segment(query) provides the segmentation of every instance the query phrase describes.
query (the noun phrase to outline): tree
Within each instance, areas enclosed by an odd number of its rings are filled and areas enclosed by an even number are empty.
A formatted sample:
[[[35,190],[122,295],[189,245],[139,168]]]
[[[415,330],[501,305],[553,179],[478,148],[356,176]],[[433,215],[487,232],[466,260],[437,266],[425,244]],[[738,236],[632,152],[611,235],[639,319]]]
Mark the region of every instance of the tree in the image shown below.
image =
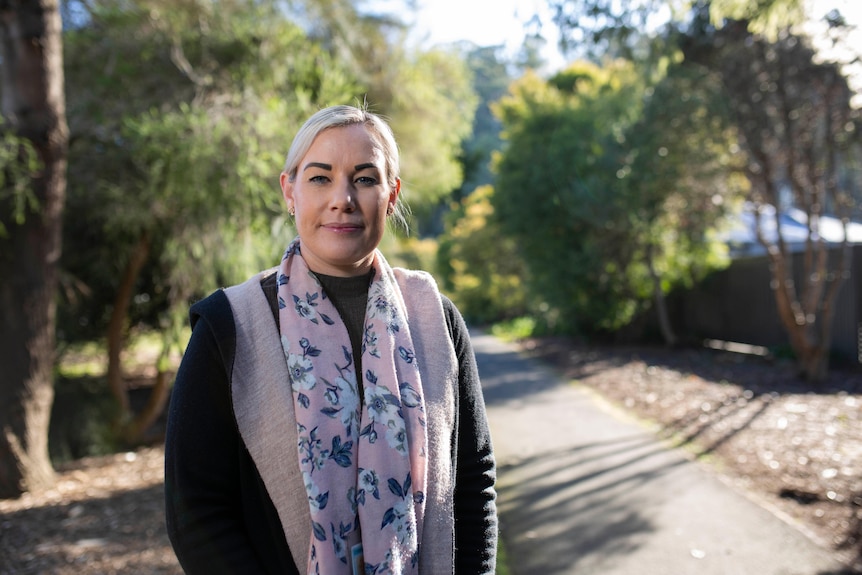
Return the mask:
[[[282,212],[276,177],[287,142],[303,120],[321,103],[348,102],[358,90],[348,74],[321,49],[281,15],[275,5],[262,2],[180,3],[151,0],[131,2],[93,2],[83,24],[68,34],[70,91],[70,117],[73,133],[68,241],[76,246],[64,261],[71,295],[64,308],[66,317],[90,317],[107,342],[107,380],[118,406],[117,434],[122,442],[134,444],[163,408],[172,382],[161,359],[148,405],[137,414],[132,411],[121,362],[131,328],[144,325],[162,334],[164,357],[177,340],[190,301],[222,285],[240,280],[278,255],[270,230]],[[92,67],[93,62],[108,62],[104,67]]]
[[[629,322],[634,312],[632,295],[637,282],[624,276],[632,255],[619,203],[623,197],[613,191],[622,151],[616,139],[637,117],[640,88],[631,68],[609,66],[605,69],[581,62],[547,82],[528,72],[495,107],[502,122],[506,145],[497,163],[497,180],[492,202],[503,232],[513,236],[529,272],[526,279],[530,291],[531,309],[545,308],[544,321],[552,328],[577,333],[611,331]]]
[[[4,176],[0,190],[0,225],[5,233],[0,240],[0,301],[0,364],[4,373],[0,382],[0,497],[15,497],[26,491],[49,485],[53,480],[53,470],[48,456],[47,433],[53,395],[54,339],[58,265],[61,248],[61,220],[64,202],[67,143],[68,137],[65,115],[61,21],[57,0],[42,0],[38,2],[0,2],[0,70],[2,74],[2,115],[20,146],[11,163],[25,159],[31,149],[39,163],[21,191],[29,195],[34,209],[15,211],[14,182]],[[7,164],[0,167],[8,175],[19,171]]]
[[[747,155],[746,175],[751,185],[750,201],[754,210],[758,241],[766,248],[771,268],[777,310],[803,376],[814,383],[825,378],[828,369],[835,299],[851,268],[846,228],[853,208],[852,194],[842,173],[860,148],[859,115],[851,106],[852,92],[836,64],[818,62],[807,39],[785,31],[774,40],[751,33],[747,22],[728,22],[722,29],[692,41],[687,52],[688,60],[703,62],[721,75],[725,93],[731,102],[742,145]],[[793,252],[783,236],[780,217],[790,207],[801,209],[808,227],[801,274],[796,278],[793,268]],[[820,231],[821,216],[828,214],[836,215],[843,224],[843,235],[835,255]],[[778,234],[773,238],[764,233],[763,213],[769,213]]]
[[[637,122],[628,130],[625,139],[626,156],[620,177],[630,216],[628,222],[632,242],[637,248],[637,259],[645,268],[651,283],[653,306],[664,341],[673,346],[678,339],[667,312],[664,295],[673,287],[690,286],[710,271],[728,264],[726,247],[718,241],[716,232],[723,224],[728,214],[734,212],[746,188],[744,179],[739,176],[741,152],[734,152],[736,135],[728,118],[728,108],[722,96],[718,76],[704,68],[672,64],[660,80],[646,90],[643,111]]]
[[[498,164],[498,179],[493,202],[504,229],[515,236],[525,258],[535,296],[541,297],[565,328],[584,333],[612,333],[627,325],[652,302],[668,345],[677,341],[664,308],[664,294],[678,284],[690,283],[723,261],[709,232],[720,224],[725,210],[722,193],[731,198],[729,157],[725,150],[729,133],[717,113],[711,123],[698,125],[715,103],[710,101],[708,89],[691,93],[692,86],[709,84],[708,75],[689,75],[673,66],[656,85],[648,85],[629,62],[617,61],[601,67],[579,62],[545,82],[532,77],[516,84],[511,96],[497,104],[508,141]]]
[[[735,0],[696,1],[692,9],[684,4],[669,12],[664,55],[683,50],[683,66],[707,67],[721,79],[722,91],[731,105],[731,120],[745,156],[744,166],[755,214],[762,214],[768,206],[777,218],[789,205],[802,210],[809,227],[800,284],[793,275],[791,254],[780,233],[774,242],[764,236],[758,217],[758,237],[769,253],[778,312],[798,361],[800,373],[813,382],[822,379],[827,372],[834,298],[848,272],[845,240],[839,248],[837,257],[831,257],[818,228],[821,216],[830,213],[846,221],[852,211],[852,191],[844,174],[853,162],[851,149],[858,149],[858,117],[849,104],[851,95],[839,66],[816,56],[800,27],[806,21],[805,4],[799,0],[774,0],[754,3]],[[643,37],[647,28],[632,26],[633,22],[646,23],[659,16],[659,9],[676,4],[657,0],[644,2],[554,0],[563,36],[571,42],[572,36],[594,47],[600,45],[627,48],[656,44]],[[655,61],[656,52],[623,49],[618,52],[639,62]],[[842,19],[836,11],[827,18],[835,33],[841,35]]]
[[[520,317],[528,314],[527,297],[522,278],[526,275],[524,263],[519,256],[515,239],[502,233],[494,214],[491,198],[494,192],[492,186],[481,186],[466,198],[459,209],[449,214],[446,232],[441,236],[438,254],[438,266],[441,270],[442,284],[468,320],[483,323],[487,323]]]
[[[336,33],[308,26],[312,34],[291,20],[279,2],[254,0],[201,2],[193,0],[101,0],[87,3],[67,35],[70,120],[74,136],[71,153],[67,242],[77,247],[64,258],[64,337],[104,337],[108,347],[108,382],[120,408],[119,436],[133,443],[163,405],[171,382],[161,361],[151,403],[141,413],[132,413],[120,362],[126,343],[136,326],[161,332],[165,349],[175,345],[189,302],[223,285],[238,281],[277,258],[290,233],[277,186],[277,175],[289,142],[301,123],[322,105],[363,102],[390,118],[404,150],[402,171],[413,200],[432,202],[461,180],[455,158],[458,143],[469,126],[472,96],[465,68],[451,55],[442,52],[390,55],[383,49],[394,41],[374,27],[374,20],[338,16]],[[342,33],[358,41],[357,54],[346,55],[336,42]],[[390,100],[376,101],[365,81],[376,77],[375,93],[389,95]]]

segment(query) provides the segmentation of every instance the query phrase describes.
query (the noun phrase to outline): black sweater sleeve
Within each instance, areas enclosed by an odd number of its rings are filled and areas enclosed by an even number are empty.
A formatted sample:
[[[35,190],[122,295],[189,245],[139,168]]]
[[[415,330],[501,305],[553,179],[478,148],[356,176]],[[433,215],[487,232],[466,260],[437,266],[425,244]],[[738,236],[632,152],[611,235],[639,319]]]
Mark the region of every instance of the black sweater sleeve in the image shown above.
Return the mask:
[[[167,532],[184,572],[191,574],[247,574],[296,572],[282,534],[267,527],[279,524],[273,506],[260,482],[238,433],[231,405],[229,379],[235,346],[235,329],[229,303],[222,291],[192,306],[191,314],[193,331],[177,375],[170,402],[165,448],[165,487]]]
[[[459,365],[459,379],[457,421],[456,471],[454,503],[455,521],[455,571],[456,575],[491,574],[495,573],[498,530],[495,492],[496,469],[487,419],[477,366],[468,331],[462,317],[451,301],[444,297],[443,302]]]

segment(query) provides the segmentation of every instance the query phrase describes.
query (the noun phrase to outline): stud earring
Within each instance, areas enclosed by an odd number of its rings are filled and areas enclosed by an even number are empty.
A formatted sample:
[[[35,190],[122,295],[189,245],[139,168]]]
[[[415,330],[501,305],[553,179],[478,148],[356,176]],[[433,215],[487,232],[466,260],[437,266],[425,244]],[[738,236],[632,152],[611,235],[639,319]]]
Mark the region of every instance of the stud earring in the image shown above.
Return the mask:
[[[391,205],[390,204],[387,208],[386,215],[389,216],[393,214],[394,210],[393,206]]]
[[[289,211],[289,215],[293,217],[294,215],[295,217],[295,208],[292,206],[291,206],[288,211]]]

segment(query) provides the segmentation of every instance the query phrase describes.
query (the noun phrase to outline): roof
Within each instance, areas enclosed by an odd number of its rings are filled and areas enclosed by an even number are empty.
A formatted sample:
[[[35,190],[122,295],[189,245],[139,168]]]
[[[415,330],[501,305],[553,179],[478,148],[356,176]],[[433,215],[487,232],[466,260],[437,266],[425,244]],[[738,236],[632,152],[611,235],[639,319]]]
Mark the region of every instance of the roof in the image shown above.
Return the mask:
[[[779,227],[782,236],[791,251],[801,251],[809,238],[808,219],[807,213],[797,208],[790,208],[779,214],[777,226],[775,216],[775,207],[770,205],[759,206],[761,231],[769,243],[777,243]],[[746,202],[742,211],[728,229],[721,236],[728,243],[732,257],[762,255],[767,252],[757,239],[754,203]],[[813,235],[811,239],[815,241],[821,238],[828,244],[840,244],[844,238],[844,231],[841,219],[832,216],[821,215],[818,222],[818,234]],[[862,243],[862,222],[848,222],[847,227],[847,238],[850,243]]]

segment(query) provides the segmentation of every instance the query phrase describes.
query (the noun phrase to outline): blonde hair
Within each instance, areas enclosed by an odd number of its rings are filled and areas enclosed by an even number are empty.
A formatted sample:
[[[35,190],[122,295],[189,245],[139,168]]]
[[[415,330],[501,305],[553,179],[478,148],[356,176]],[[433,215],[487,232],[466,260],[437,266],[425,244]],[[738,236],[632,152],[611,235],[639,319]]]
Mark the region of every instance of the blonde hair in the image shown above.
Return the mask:
[[[295,179],[299,163],[306,154],[319,134],[328,129],[363,124],[367,127],[384,155],[387,182],[394,188],[399,177],[400,167],[399,153],[394,136],[390,127],[381,117],[362,108],[345,105],[323,108],[310,117],[299,130],[295,136],[286,158],[284,169],[291,181]]]

